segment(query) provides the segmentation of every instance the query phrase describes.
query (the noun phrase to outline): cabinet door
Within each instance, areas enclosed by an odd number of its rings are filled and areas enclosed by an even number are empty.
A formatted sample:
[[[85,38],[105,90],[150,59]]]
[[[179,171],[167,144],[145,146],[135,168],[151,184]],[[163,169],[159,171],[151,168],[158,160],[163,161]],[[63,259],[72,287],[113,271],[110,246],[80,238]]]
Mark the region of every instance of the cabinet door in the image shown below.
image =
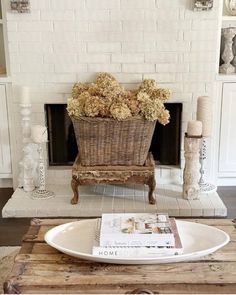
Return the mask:
[[[219,168],[219,172],[231,172],[232,175],[236,173],[236,83],[224,83],[223,88],[222,106],[221,119],[221,124],[220,145]]]
[[[10,148],[8,120],[7,110],[6,99],[6,94],[5,85],[0,85],[0,178],[4,177],[4,173],[6,175],[11,173],[11,165]]]

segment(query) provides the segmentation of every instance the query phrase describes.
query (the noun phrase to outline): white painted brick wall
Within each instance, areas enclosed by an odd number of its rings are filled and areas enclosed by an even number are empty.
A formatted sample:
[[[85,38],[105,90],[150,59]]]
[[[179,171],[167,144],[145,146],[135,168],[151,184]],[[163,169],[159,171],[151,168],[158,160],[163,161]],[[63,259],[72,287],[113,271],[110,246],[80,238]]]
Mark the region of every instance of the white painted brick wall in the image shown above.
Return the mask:
[[[185,0],[31,0],[32,10],[30,14],[17,14],[7,11],[7,22],[9,55],[13,84],[29,85],[32,89],[33,119],[39,123],[43,123],[44,118],[43,109],[43,102],[65,102],[75,81],[93,81],[96,72],[105,71],[112,72],[122,84],[130,88],[137,84],[144,78],[155,78],[161,87],[167,87],[172,89],[172,102],[183,102],[183,115],[182,134],[186,131],[187,120],[195,118],[197,96],[213,93],[216,66],[218,62],[217,49],[217,39],[220,32],[220,28],[218,16],[220,11],[218,1],[214,1],[214,9],[209,12],[193,12],[192,7],[192,1]],[[14,108],[18,103],[15,97],[13,105],[15,115],[16,126],[20,126],[18,108]],[[16,162],[12,164],[15,176],[18,168],[17,159],[21,156],[14,151]],[[158,175],[169,178],[171,171],[163,170]],[[21,142],[19,132],[13,131],[16,142]],[[65,171],[59,172],[59,176],[64,177]],[[55,174],[51,171],[49,176]]]

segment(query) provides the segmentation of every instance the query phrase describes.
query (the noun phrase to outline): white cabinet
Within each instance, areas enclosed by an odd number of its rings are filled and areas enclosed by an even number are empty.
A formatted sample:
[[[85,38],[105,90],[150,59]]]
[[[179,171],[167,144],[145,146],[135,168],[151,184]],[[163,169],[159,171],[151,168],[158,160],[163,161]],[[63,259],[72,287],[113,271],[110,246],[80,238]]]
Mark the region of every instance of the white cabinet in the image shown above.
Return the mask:
[[[7,178],[11,177],[11,159],[10,148],[8,120],[8,116],[6,98],[6,87],[4,84],[0,84],[0,178]]]
[[[219,175],[222,177],[236,177],[236,83],[224,83],[223,86],[222,107],[221,110],[221,121],[220,142],[219,165]]]

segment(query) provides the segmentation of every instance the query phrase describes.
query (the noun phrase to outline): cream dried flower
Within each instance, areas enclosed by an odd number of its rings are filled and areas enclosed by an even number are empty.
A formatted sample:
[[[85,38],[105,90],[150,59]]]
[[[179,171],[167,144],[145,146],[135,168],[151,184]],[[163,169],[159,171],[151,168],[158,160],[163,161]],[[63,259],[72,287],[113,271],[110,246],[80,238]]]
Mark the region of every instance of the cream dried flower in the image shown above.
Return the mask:
[[[169,111],[165,109],[163,109],[159,112],[158,117],[159,118],[157,118],[160,124],[165,125],[169,123],[170,117]]]
[[[84,104],[82,100],[74,99],[71,97],[72,98],[68,98],[67,105],[67,109],[68,113],[70,116],[79,117],[83,115]]]
[[[111,115],[113,118],[119,120],[117,121],[123,120],[129,117],[131,117],[131,112],[127,105],[125,103],[117,102],[116,102],[111,105],[110,110]]]
[[[72,97],[75,99],[81,94],[86,91],[88,90],[89,86],[89,84],[88,83],[84,83],[78,82],[79,83],[75,83],[72,89]]]
[[[140,102],[150,101],[148,100],[150,100],[150,96],[145,92],[142,91],[138,92],[137,96],[137,100]]]
[[[104,109],[105,104],[102,100],[102,99],[97,96],[90,96],[90,98],[89,96],[85,102],[84,109],[84,111],[85,115],[89,117],[94,117],[98,116],[101,111],[102,113],[103,107]]]
[[[140,106],[141,112],[146,119],[151,121],[158,120],[158,122],[164,125],[166,125],[168,122],[169,124],[169,111],[165,109],[165,107],[162,101],[160,100],[153,100],[149,98],[140,102]]]
[[[146,119],[150,121],[154,121],[157,120],[158,112],[157,108],[155,107],[154,106],[153,101],[149,98],[150,99],[141,100],[140,103],[140,107],[141,113],[144,117]]]
[[[139,102],[137,98],[137,90],[130,90],[125,92],[123,101],[124,101],[129,108],[133,116],[137,116],[140,113]]]
[[[150,97],[154,99],[159,99],[163,101],[163,102],[168,100],[170,98],[170,94],[171,94],[169,89],[160,88],[152,90]]]
[[[153,79],[144,79],[141,83],[139,89],[140,90],[144,91],[145,92],[149,93],[150,90],[157,88],[156,81]]]
[[[103,73],[99,73],[96,79],[96,84],[100,86],[106,86],[110,85],[114,83],[118,84],[118,83],[115,78],[110,74],[105,72]]]
[[[100,96],[100,90],[97,84],[96,83],[92,83],[89,85],[88,92],[91,96]]]
[[[97,78],[96,81],[96,83],[98,86],[100,94],[101,95],[109,99],[113,100],[123,95],[124,93],[124,89],[123,89],[112,75],[107,73],[100,73]]]

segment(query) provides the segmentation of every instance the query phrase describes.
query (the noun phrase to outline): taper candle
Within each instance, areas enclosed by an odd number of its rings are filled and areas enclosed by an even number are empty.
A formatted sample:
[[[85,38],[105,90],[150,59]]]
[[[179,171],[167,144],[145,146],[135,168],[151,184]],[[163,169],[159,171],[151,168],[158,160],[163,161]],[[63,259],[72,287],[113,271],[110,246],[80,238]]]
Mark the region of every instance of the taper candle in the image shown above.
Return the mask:
[[[202,122],[200,121],[189,121],[187,127],[187,134],[189,137],[194,136],[201,136],[202,134]]]
[[[20,103],[24,105],[30,104],[31,103],[30,100],[30,94],[29,87],[25,86],[21,86],[19,90],[20,94]]]
[[[210,97],[206,96],[201,96],[203,97],[199,97],[197,103],[197,120],[202,122],[202,136],[207,137],[211,136],[212,126],[212,102]]]

